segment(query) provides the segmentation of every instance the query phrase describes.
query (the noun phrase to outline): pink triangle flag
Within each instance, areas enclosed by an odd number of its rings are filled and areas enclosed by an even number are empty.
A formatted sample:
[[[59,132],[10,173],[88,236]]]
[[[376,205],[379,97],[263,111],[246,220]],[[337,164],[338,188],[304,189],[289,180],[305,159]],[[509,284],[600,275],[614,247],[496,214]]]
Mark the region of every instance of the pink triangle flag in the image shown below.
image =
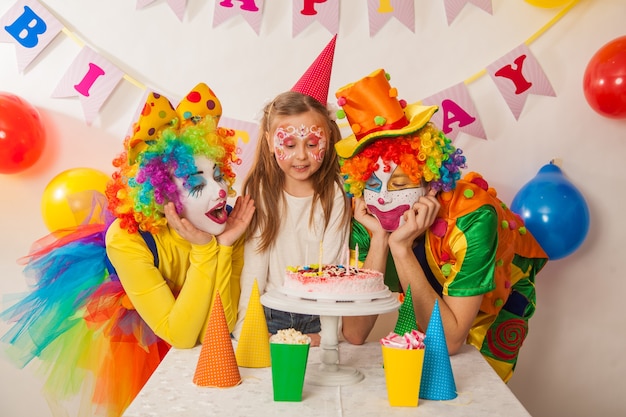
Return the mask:
[[[393,16],[396,19],[413,32],[415,32],[415,7],[413,1],[399,0],[368,0],[368,11],[370,31],[370,36],[374,36]]]
[[[295,37],[314,22],[317,21],[328,30],[331,34],[338,33],[339,27],[339,1],[313,0],[295,0],[292,6],[292,37]]]
[[[23,73],[26,68],[50,43],[63,29],[63,24],[59,21],[43,6],[37,0],[19,0],[12,6],[8,10],[5,14],[0,17],[0,27],[4,29],[0,31],[0,43],[13,43],[16,48],[16,53],[19,73]]]
[[[440,127],[444,134],[454,142],[460,131],[478,138],[486,139],[486,135],[475,105],[474,104],[465,83],[462,82],[422,100],[423,105],[435,105],[439,106],[439,110],[431,117],[431,121],[436,125]]]
[[[447,20],[449,26],[456,18],[466,4],[470,3],[476,6],[489,13],[489,14],[493,14],[492,4],[492,0],[444,0]]]
[[[169,6],[180,21],[184,20],[183,19],[187,4],[187,0],[167,0],[167,2]]]
[[[233,0],[216,0],[214,6],[213,29],[226,21],[236,16],[241,16],[253,29],[259,35],[261,26],[263,6],[265,0],[241,0],[237,1]]]
[[[78,96],[84,112],[86,122],[89,126],[97,116],[101,107],[123,77],[124,73],[109,61],[88,47],[84,46],[61,80],[51,95],[56,98]]]
[[[530,50],[524,43],[510,52],[487,67],[487,71],[499,90],[513,114],[516,120],[518,120],[529,94],[535,94],[555,97],[556,95],[547,77],[539,63]]]

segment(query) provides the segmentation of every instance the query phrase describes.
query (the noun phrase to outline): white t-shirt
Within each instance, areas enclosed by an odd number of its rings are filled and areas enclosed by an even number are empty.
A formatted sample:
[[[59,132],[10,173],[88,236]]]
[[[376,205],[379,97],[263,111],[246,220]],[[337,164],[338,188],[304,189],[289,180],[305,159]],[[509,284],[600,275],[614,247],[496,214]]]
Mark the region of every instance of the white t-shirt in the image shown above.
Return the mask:
[[[345,210],[343,190],[337,185],[333,208],[328,226],[324,231],[324,216],[319,202],[315,205],[314,227],[309,227],[309,220],[313,197],[294,197],[283,191],[287,206],[283,213],[274,213],[282,217],[282,223],[274,245],[268,250],[262,253],[257,252],[259,235],[251,236],[246,242],[244,252],[244,263],[241,275],[241,294],[239,302],[237,324],[233,332],[234,337],[238,340],[240,334],[255,279],[257,280],[258,288],[261,295],[267,291],[279,289],[283,284],[286,267],[294,265],[316,264],[319,262],[320,242],[322,242],[322,263],[327,264],[335,264],[343,262],[346,258],[350,228],[349,223],[342,227],[341,222]]]

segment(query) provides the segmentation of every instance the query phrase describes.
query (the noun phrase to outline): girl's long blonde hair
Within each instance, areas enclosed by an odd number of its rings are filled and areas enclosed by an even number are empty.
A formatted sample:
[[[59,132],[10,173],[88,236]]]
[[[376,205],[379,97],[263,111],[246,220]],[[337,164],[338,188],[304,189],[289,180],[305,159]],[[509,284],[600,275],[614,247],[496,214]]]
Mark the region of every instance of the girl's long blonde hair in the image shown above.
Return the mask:
[[[260,238],[259,251],[264,252],[273,245],[281,225],[281,213],[287,205],[283,192],[285,180],[285,175],[278,165],[266,139],[267,135],[271,135],[270,129],[276,117],[297,115],[313,111],[323,116],[329,136],[326,152],[320,168],[312,177],[314,191],[312,208],[320,203],[324,214],[324,228],[329,223],[337,186],[342,189],[338,158],[335,149],[335,143],[341,139],[341,133],[326,107],[312,97],[298,92],[290,91],[280,94],[263,109],[263,115],[260,125],[255,160],[243,184],[242,194],[249,194],[257,203],[254,217],[249,227],[249,235],[258,232]],[[344,216],[341,224],[347,227],[350,221],[351,213],[347,196],[344,196]],[[314,218],[312,209],[308,223],[312,226]]]

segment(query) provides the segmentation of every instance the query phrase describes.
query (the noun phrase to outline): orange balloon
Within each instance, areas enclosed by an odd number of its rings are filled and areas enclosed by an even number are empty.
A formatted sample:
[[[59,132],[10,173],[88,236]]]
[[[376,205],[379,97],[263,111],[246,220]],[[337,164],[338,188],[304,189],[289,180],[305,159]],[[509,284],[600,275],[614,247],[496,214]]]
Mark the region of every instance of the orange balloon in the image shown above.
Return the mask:
[[[41,203],[42,214],[45,225],[50,232],[83,224],[104,223],[104,212],[106,208],[105,188],[111,177],[99,171],[89,168],[75,168],[64,171],[52,179],[46,187],[42,196]]]

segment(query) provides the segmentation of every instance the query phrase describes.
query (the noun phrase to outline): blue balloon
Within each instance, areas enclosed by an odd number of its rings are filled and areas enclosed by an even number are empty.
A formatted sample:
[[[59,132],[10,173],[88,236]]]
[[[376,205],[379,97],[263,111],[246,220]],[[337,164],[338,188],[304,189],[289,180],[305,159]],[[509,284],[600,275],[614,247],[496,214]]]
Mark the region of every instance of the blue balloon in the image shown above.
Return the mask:
[[[583,196],[571,182],[567,180],[558,166],[551,163],[542,167],[536,176],[521,188],[514,198],[510,209],[524,219],[526,228],[530,231],[547,254],[550,260],[560,259],[569,255],[577,249],[585,239],[589,229],[589,209]]]

